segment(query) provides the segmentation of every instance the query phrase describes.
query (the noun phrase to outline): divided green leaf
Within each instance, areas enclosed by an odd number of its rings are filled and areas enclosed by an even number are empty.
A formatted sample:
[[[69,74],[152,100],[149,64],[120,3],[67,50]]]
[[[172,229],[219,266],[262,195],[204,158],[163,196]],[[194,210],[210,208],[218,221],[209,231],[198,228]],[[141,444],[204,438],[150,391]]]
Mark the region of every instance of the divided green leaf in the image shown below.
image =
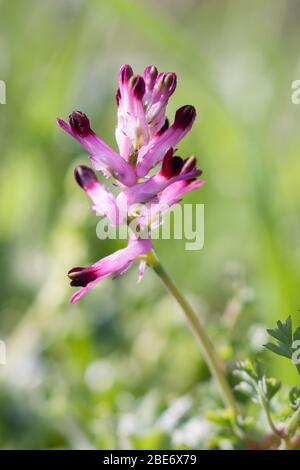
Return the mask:
[[[266,329],[269,335],[277,341],[275,342],[270,342],[264,345],[264,347],[276,354],[287,358],[293,360],[293,355],[297,349],[297,347],[300,348],[300,344],[294,343],[300,341],[300,330],[299,326],[293,333],[292,320],[290,315],[284,324],[279,320],[277,323],[277,328],[271,329]],[[300,374],[300,368],[297,366],[298,370]]]

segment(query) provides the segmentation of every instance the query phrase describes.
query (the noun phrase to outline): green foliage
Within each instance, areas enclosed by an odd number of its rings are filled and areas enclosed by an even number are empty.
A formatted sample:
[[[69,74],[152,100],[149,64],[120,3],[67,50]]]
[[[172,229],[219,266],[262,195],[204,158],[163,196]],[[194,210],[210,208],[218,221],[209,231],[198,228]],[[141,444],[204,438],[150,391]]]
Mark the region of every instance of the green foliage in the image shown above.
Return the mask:
[[[265,367],[257,361],[254,366],[249,360],[238,362],[237,367],[233,372],[233,374],[239,381],[238,385],[235,386],[235,390],[241,393],[252,400],[253,402],[258,403],[269,402],[277,393],[281,387],[281,383],[279,380],[265,376]]]
[[[271,329],[267,329],[268,334],[278,342],[274,343],[268,343],[264,345],[264,347],[276,354],[287,358],[292,360],[296,348],[300,349],[299,348],[300,344],[300,327],[296,328],[293,332],[292,319],[290,315],[284,324],[279,319],[277,322],[277,328]],[[297,365],[297,369],[300,375],[300,365]]]

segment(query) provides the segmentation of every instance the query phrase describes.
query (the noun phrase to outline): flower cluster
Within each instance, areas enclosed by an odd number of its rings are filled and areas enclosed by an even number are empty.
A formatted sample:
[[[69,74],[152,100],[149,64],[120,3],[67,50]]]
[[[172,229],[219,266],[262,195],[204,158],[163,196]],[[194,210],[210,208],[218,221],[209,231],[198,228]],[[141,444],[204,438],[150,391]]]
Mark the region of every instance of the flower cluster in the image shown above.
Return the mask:
[[[139,222],[143,225],[151,225],[154,214],[158,214],[177,203],[182,195],[202,185],[203,181],[195,179],[202,173],[196,166],[196,158],[192,156],[185,159],[175,155],[175,147],[191,128],[196,116],[195,107],[187,105],[177,110],[171,126],[166,116],[167,102],[176,89],[176,73],[159,73],[154,65],[145,69],[143,76],[134,74],[130,65],[123,65],[119,73],[119,85],[116,96],[118,109],[118,120],[115,137],[120,151],[115,151],[109,146],[92,130],[89,120],[85,114],[76,110],[69,116],[68,123],[59,118],[57,121],[60,127],[77,140],[88,153],[94,169],[102,172],[106,177],[113,176],[120,191],[116,197],[98,181],[93,169],[81,165],[75,169],[75,177],[77,182],[86,192],[92,201],[95,212],[108,218],[110,224],[117,225],[129,220],[134,214],[132,208],[142,203],[147,209],[151,209],[151,219],[141,216]],[[144,239],[133,233],[129,236],[128,246],[86,268],[77,267],[70,270],[68,274],[71,280],[71,285],[82,287],[72,297],[71,302],[75,303],[81,296],[102,279],[112,274],[116,276],[122,274],[134,261],[141,261],[140,276],[145,268],[145,258],[152,248],[151,238]],[[160,168],[154,175],[148,176],[150,171],[160,164]]]

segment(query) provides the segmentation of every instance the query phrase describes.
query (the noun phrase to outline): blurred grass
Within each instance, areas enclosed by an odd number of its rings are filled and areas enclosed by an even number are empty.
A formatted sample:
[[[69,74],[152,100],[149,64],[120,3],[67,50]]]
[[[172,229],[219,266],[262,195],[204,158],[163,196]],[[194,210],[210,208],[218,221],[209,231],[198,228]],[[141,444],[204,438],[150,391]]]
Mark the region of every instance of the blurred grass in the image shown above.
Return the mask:
[[[78,108],[86,112],[103,138],[114,147],[115,95],[118,67],[129,62],[138,72],[151,62],[163,70],[175,70],[178,75],[178,89],[169,106],[170,117],[181,104],[193,103],[198,111],[198,119],[191,133],[179,147],[184,156],[195,152],[204,171],[205,187],[185,200],[189,202],[205,202],[205,248],[199,252],[186,252],[182,240],[158,241],[155,246],[168,270],[204,314],[214,335],[218,338],[217,325],[232,295],[228,281],[228,269],[234,265],[243,287],[252,287],[256,299],[241,312],[235,332],[238,354],[243,352],[242,341],[250,341],[251,325],[259,323],[269,326],[291,313],[298,325],[300,259],[299,240],[300,108],[290,103],[291,83],[300,74],[298,18],[300,11],[297,1],[216,1],[155,1],[111,0],[39,2],[32,0],[18,4],[1,0],[0,77],[7,85],[7,104],[0,107],[0,259],[2,271],[0,290],[0,338],[8,341],[7,366],[1,366],[0,425],[0,445],[4,447],[127,447],[130,432],[135,435],[134,447],[160,447],[174,445],[155,422],[172,398],[193,392],[201,408],[201,391],[208,374],[180,316],[152,274],[148,272],[138,289],[134,270],[115,282],[106,281],[75,306],[69,306],[70,289],[64,273],[73,265],[87,264],[114,250],[118,242],[98,242],[95,233],[96,218],[88,209],[88,202],[73,181],[72,172],[75,164],[87,161],[80,149],[56,127],[55,118]],[[267,354],[265,358],[279,377],[290,384],[296,381],[293,368]]]

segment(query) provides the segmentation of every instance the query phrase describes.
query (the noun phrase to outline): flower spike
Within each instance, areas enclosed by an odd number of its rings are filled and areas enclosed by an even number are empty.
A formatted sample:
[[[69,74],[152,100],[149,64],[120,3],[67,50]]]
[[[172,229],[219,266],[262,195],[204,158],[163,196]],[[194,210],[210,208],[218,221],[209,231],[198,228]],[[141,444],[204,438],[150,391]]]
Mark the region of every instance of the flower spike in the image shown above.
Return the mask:
[[[81,165],[75,168],[75,178],[80,187],[86,192],[92,202],[92,209],[100,216],[105,216],[111,226],[127,224],[129,229],[135,233],[129,237],[128,246],[86,268],[76,267],[69,271],[68,275],[71,280],[71,285],[82,288],[72,296],[71,302],[75,303],[87,291],[101,280],[109,275],[116,277],[123,273],[135,261],[141,261],[139,271],[141,279],[146,265],[145,258],[152,248],[151,239],[139,239],[133,227],[136,223],[144,230],[148,237],[155,222],[148,218],[149,211],[154,214],[164,214],[175,204],[180,201],[182,195],[201,186],[204,181],[196,179],[203,173],[196,167],[196,157],[182,158],[174,153],[177,145],[190,130],[196,117],[196,109],[190,105],[183,106],[177,110],[173,123],[170,126],[166,113],[167,103],[177,87],[177,78],[175,72],[159,72],[154,65],[147,66],[142,75],[135,74],[131,66],[126,64],[120,68],[118,86],[116,95],[117,107],[117,124],[115,135],[119,150],[115,151],[94,132],[87,116],[82,111],[75,111],[70,114],[67,122],[60,118],[57,119],[58,125],[66,132],[79,142],[86,151],[95,170],[100,171],[106,176],[112,176],[119,191],[116,197],[105,188],[91,168]],[[149,177],[148,172],[160,164],[161,168]],[[137,209],[139,205],[144,205],[145,211]]]

